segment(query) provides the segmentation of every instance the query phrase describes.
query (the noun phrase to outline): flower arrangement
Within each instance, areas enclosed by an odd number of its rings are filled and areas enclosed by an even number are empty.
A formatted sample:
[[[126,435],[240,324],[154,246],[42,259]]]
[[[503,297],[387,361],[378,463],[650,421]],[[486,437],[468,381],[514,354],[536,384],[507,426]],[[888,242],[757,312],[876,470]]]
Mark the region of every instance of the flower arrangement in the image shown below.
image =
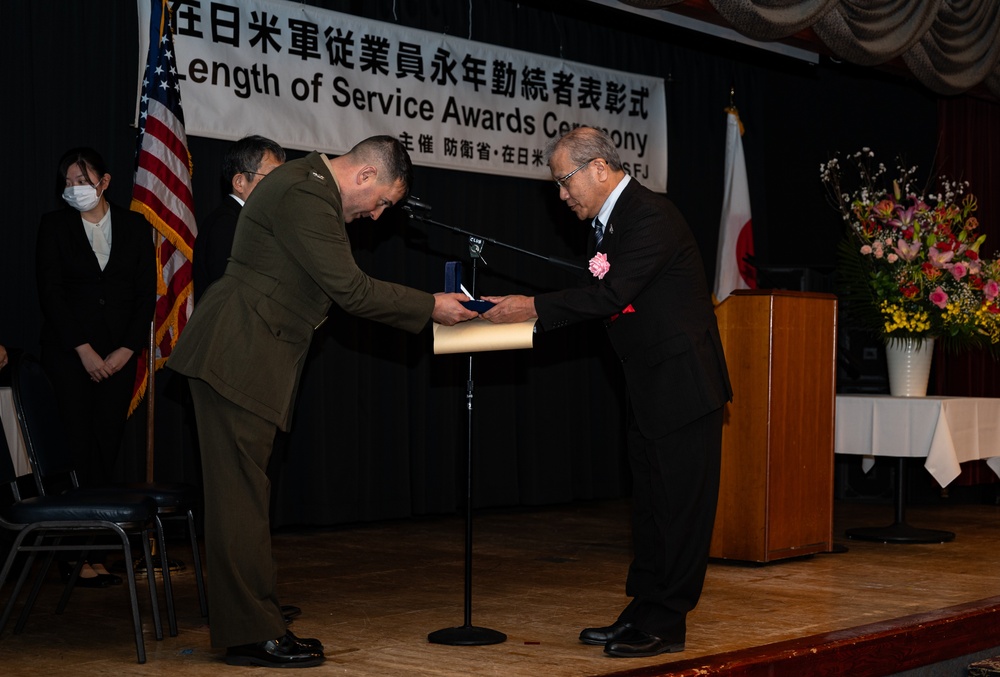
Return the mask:
[[[853,154],[834,158],[820,166],[821,178],[847,226],[847,236],[841,243],[839,271],[847,278],[846,301],[857,320],[885,340],[936,339],[952,350],[985,347],[997,352],[1000,345],[1000,262],[979,257],[986,235],[977,235],[976,199],[968,190],[968,183],[939,178],[939,192],[923,194],[915,186],[916,167],[897,166],[898,177],[890,179],[886,166],[876,162],[874,152],[867,148]],[[847,170],[856,170],[857,176],[844,176]]]

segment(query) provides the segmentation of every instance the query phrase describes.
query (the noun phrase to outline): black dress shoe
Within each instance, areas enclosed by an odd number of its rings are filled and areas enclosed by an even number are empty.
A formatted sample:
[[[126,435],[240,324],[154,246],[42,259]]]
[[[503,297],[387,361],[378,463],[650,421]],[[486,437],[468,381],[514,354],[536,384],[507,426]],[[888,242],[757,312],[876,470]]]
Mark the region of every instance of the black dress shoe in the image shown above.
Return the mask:
[[[679,652],[684,650],[685,644],[683,635],[674,638],[664,639],[632,627],[613,640],[608,642],[605,647],[605,653],[617,657],[647,657],[667,653]]]
[[[609,641],[613,641],[631,627],[631,624],[626,622],[616,622],[610,626],[593,628],[585,628],[580,634],[579,638],[582,643],[593,645],[606,645]]]
[[[84,577],[80,575],[76,579],[75,587],[90,588],[104,588],[111,586],[111,581],[100,575],[89,577]],[[59,561],[58,565],[62,579],[67,582],[72,574],[74,565],[63,561]]]
[[[299,607],[291,605],[281,605],[280,609],[286,624],[287,625],[292,623],[294,619],[300,616],[302,612]]]
[[[90,588],[105,588],[110,586],[111,582],[99,575],[91,577],[87,577],[87,578],[80,576],[76,579],[75,587]]]
[[[107,581],[107,585],[120,585],[123,583],[123,579],[119,576],[114,574],[109,573],[107,574],[98,574],[97,578]]]
[[[294,638],[286,635],[281,638],[255,643],[230,647],[226,650],[225,661],[228,665],[249,666],[253,665],[266,667],[297,668],[311,667],[321,664],[324,660],[324,655],[321,649],[307,649],[296,642]]]
[[[324,646],[320,640],[313,638],[300,638],[292,633],[289,629],[286,633],[286,637],[290,638],[301,647],[308,650],[315,650],[324,651]]]

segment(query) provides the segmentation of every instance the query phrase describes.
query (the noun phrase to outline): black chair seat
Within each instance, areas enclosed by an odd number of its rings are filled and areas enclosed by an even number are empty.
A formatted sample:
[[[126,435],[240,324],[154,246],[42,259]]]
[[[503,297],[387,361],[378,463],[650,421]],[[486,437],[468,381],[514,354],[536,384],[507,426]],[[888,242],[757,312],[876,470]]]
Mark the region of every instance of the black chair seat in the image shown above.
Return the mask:
[[[153,500],[145,496],[133,494],[86,494],[80,493],[67,496],[44,496],[28,498],[16,503],[3,511],[3,516],[8,522],[25,525],[37,522],[62,522],[99,521],[119,523],[145,524],[151,521],[157,509]]]
[[[82,487],[73,493],[94,491],[105,494],[142,494],[152,498],[159,512],[171,512],[182,509],[187,510],[190,506],[197,505],[200,501],[200,493],[194,486],[178,483],[124,483],[115,485],[99,486],[92,489],[88,487]]]

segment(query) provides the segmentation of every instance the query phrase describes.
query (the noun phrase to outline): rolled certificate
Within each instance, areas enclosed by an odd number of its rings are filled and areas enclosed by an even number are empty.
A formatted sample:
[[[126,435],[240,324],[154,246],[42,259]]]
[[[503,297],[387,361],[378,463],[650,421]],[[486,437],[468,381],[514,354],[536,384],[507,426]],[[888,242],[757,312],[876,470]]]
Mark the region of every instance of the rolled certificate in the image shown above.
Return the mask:
[[[439,354],[461,353],[532,348],[535,320],[509,324],[494,324],[481,318],[478,318],[451,326],[437,324],[433,325],[434,353]]]

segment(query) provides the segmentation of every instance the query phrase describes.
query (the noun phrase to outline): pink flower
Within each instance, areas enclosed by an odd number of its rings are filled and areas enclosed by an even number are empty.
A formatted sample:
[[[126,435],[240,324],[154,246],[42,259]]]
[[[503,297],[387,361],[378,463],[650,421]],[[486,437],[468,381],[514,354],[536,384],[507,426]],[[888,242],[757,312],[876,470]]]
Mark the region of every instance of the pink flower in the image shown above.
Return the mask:
[[[954,256],[954,251],[942,251],[935,247],[931,247],[928,252],[927,258],[935,268],[943,268],[945,264],[949,263]]]
[[[948,296],[939,285],[935,290],[930,293],[929,300],[937,306],[942,309],[946,308],[949,298]]]
[[[866,244],[861,247],[860,252],[861,254],[866,255],[870,255],[873,251],[871,246],[867,244]]]
[[[992,301],[994,299],[1000,294],[1000,284],[995,280],[990,279],[985,285],[983,289],[984,294],[986,298]]]
[[[607,255],[602,252],[598,252],[589,262],[589,269],[592,274],[599,279],[603,279],[610,269],[610,264],[607,259]]]
[[[909,243],[904,239],[900,238],[898,241],[898,246],[894,249],[898,256],[906,261],[913,261],[921,247],[920,241]]]
[[[960,280],[968,274],[969,270],[967,265],[963,263],[956,263],[950,267],[950,271],[953,276],[956,280]]]
[[[896,253],[891,253],[886,257],[889,263],[895,263],[898,259],[899,258]]]

